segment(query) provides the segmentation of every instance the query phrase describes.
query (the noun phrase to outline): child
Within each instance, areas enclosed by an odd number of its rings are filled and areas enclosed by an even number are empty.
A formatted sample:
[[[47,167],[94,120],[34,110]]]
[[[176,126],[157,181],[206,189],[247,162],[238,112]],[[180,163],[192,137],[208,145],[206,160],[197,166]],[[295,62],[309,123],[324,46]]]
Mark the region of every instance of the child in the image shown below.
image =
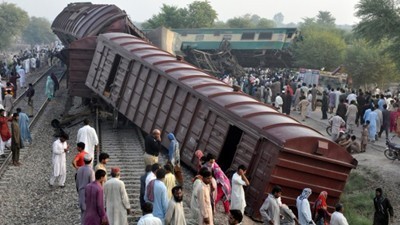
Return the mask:
[[[368,119],[364,125],[363,125],[361,140],[361,152],[365,152],[366,151],[366,147],[368,142],[368,136],[369,130],[368,132],[370,122]]]

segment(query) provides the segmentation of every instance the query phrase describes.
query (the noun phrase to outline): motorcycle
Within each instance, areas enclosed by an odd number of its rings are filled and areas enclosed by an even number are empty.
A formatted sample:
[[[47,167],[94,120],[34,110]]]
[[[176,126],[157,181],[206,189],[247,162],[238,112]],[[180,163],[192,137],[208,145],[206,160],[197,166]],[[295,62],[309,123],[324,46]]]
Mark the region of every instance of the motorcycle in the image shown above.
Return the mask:
[[[396,135],[391,138],[386,140],[386,145],[387,147],[384,152],[385,157],[386,157],[391,160],[396,160],[396,159],[400,160],[400,144],[393,143],[392,140]]]

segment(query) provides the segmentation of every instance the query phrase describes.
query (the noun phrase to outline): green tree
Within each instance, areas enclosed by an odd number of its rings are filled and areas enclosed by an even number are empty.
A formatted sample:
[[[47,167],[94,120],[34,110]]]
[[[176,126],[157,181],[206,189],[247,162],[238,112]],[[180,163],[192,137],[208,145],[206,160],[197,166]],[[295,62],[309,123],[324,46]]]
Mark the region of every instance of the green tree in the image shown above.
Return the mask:
[[[277,26],[283,26],[284,16],[280,11],[279,13],[275,14],[273,18],[273,20]]]
[[[27,25],[29,21],[29,18],[27,12],[18,7],[14,4],[6,3],[1,3],[0,6],[0,49],[4,49],[8,47],[13,39],[17,36],[20,35]]]
[[[153,29],[162,26],[169,28],[198,28],[213,27],[214,23],[217,18],[217,14],[208,1],[194,1],[193,3],[189,4],[187,8],[179,8],[176,6],[172,6],[164,4],[163,5],[159,14],[153,16],[142,24],[142,27],[146,29]]]
[[[189,28],[206,28],[211,27],[215,24],[214,23],[217,18],[217,13],[212,7],[208,1],[194,1],[194,2],[188,5],[188,12],[186,22],[187,20],[187,25],[185,25]]]
[[[51,25],[49,21],[45,18],[39,17],[31,17],[30,21],[28,25],[24,31],[22,37],[25,42],[31,44],[31,45],[44,43],[48,43],[54,41],[55,41],[55,36],[52,32],[51,29]]]
[[[315,29],[311,29],[304,33],[303,34],[303,40],[295,43],[293,47],[294,58],[296,66],[318,69],[324,67],[328,70],[331,70],[342,64],[345,51],[346,45],[344,41],[340,35],[332,31]]]
[[[333,17],[329,11],[319,11],[319,12],[316,18],[316,23],[321,25],[324,26],[330,26],[334,27],[336,19]]]
[[[256,28],[272,28],[276,27],[276,25],[274,21],[272,20],[267,19],[265,18],[261,18],[258,22],[256,26]]]
[[[252,28],[253,26],[253,24],[250,17],[243,16],[241,17],[235,17],[231,19],[228,20],[227,23],[230,28]]]
[[[169,28],[185,28],[186,26],[186,21],[187,15],[188,13],[186,9],[181,9],[176,6],[171,6],[164,4],[163,5],[160,13],[156,15],[154,15],[148,20],[142,24],[142,27],[146,29],[154,29],[159,27],[162,26]]]
[[[348,48],[345,59],[345,64],[346,72],[349,74],[353,81],[353,87],[359,87],[361,86],[366,87],[367,84],[375,83],[382,87],[391,82],[399,81],[398,71],[397,70],[396,65],[390,57],[384,52],[385,46],[371,46],[364,40],[355,40],[352,45]]]
[[[383,42],[389,43],[387,46],[386,50],[397,63],[397,64],[400,69],[400,63],[397,61],[400,56],[400,17],[399,12],[400,10],[398,1],[394,0],[360,0],[359,4],[356,5],[356,16],[360,18],[360,22],[355,26],[354,31],[358,37],[363,37],[371,44],[379,44]]]

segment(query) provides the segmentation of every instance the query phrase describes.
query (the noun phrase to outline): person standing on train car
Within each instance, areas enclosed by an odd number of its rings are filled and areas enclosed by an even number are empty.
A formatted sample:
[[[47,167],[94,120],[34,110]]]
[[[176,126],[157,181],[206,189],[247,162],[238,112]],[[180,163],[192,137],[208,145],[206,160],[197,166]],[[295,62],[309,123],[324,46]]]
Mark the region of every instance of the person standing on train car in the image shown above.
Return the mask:
[[[315,225],[314,221],[312,220],[312,216],[311,211],[310,204],[308,200],[309,196],[312,194],[312,190],[309,188],[305,188],[300,196],[297,197],[296,201],[296,205],[298,212],[298,216],[299,224],[302,225]]]
[[[98,146],[99,142],[98,137],[96,131],[93,127],[90,126],[90,120],[88,119],[83,120],[84,124],[85,125],[78,130],[77,138],[77,142],[81,142],[85,143],[85,151],[90,154],[93,159],[94,157],[94,153],[95,147],[98,151]]]
[[[147,135],[145,139],[145,145],[144,162],[146,166],[149,165],[153,165],[154,163],[158,163],[158,156],[160,152],[161,148],[161,131],[157,129],[154,129],[151,134]]]
[[[215,201],[215,205],[221,200],[222,200],[226,214],[229,214],[230,206],[229,199],[230,201],[231,191],[231,187],[229,179],[227,177],[220,167],[216,162],[215,156],[209,153],[207,156],[207,161],[208,161],[205,166],[211,171],[214,173],[214,176],[217,183],[217,195]]]
[[[264,225],[280,225],[280,199],[282,192],[282,190],[280,186],[274,186],[271,192],[265,200],[259,211],[263,219],[264,223]]]
[[[244,191],[243,186],[247,186],[250,184],[248,180],[245,175],[247,170],[245,166],[241,164],[238,168],[237,172],[235,172],[232,178],[232,186],[231,205],[231,209],[240,210],[242,214],[244,214],[244,210],[246,206],[245,195]]]

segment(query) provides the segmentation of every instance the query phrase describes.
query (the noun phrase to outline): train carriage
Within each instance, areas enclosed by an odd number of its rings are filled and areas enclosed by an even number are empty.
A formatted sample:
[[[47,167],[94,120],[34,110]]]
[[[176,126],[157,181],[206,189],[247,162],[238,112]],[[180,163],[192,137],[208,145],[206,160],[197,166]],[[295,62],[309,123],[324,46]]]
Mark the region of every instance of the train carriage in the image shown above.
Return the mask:
[[[148,41],[143,32],[134,25],[130,20],[126,12],[114,5],[100,4],[93,4],[86,1],[81,3],[70,3],[55,19],[51,27],[53,31],[58,37],[65,47],[65,51],[63,55],[66,55],[66,63],[68,67],[68,93],[70,96],[91,97],[92,93],[84,84],[93,56],[96,44],[96,38],[100,33],[115,32],[122,32],[132,34],[144,40]]]
[[[188,63],[179,61],[172,55],[132,35],[121,33],[107,33],[99,36],[93,60],[85,83],[89,88],[128,119],[149,134],[154,127],[162,130],[162,145],[168,146],[167,134],[172,131],[181,145],[181,161],[193,169],[196,169],[195,151],[200,148],[206,153],[212,153],[218,157],[218,162],[223,170],[236,169],[238,165],[243,164],[248,167],[248,175],[250,179],[250,186],[246,189],[247,213],[254,218],[259,218],[259,209],[268,193],[274,185],[281,185],[284,191],[283,202],[289,205],[295,205],[295,199],[304,187],[311,187],[315,193],[311,199],[315,199],[320,191],[325,190],[329,192],[328,205],[333,206],[339,199],[351,169],[357,165],[357,161],[345,150],[316,131],[277,111],[241,92],[236,92],[229,86]]]

